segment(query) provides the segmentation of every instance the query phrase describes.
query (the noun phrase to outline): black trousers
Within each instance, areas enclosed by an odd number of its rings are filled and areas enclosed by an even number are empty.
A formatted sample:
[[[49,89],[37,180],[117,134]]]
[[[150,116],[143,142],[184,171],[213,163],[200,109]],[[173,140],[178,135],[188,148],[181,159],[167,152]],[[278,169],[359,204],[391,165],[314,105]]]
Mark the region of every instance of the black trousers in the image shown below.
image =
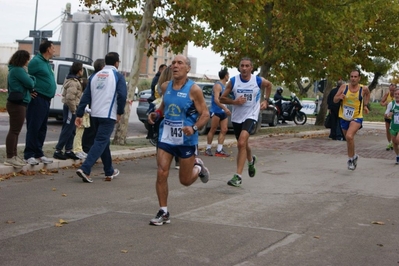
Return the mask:
[[[344,138],[340,124],[338,114],[338,112],[331,111],[331,122],[332,126],[331,126],[329,138],[333,139],[334,140],[340,139],[344,139]]]
[[[91,116],[90,117],[90,127],[84,129],[84,132],[82,138],[82,148],[85,153],[88,153],[92,145],[93,145],[96,134],[96,129],[95,120],[94,122]]]

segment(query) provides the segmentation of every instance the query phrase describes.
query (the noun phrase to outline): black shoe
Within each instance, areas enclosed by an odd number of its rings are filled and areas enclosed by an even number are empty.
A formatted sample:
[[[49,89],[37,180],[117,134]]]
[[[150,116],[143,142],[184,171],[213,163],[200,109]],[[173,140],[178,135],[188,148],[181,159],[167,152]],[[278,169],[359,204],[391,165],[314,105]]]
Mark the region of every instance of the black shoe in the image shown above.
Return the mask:
[[[69,158],[65,156],[62,152],[63,151],[56,151],[55,153],[54,151],[53,158],[60,160],[65,160]]]
[[[68,152],[65,152],[65,157],[71,159],[76,160],[80,160],[80,158],[75,155],[72,151]]]

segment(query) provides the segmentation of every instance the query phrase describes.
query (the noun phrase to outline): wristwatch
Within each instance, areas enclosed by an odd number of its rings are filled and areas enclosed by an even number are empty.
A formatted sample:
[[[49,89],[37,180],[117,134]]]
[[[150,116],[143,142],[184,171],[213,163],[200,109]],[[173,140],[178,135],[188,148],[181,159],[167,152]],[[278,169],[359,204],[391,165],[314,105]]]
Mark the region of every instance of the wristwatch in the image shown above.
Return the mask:
[[[195,133],[198,129],[198,127],[196,125],[193,125],[192,127]]]

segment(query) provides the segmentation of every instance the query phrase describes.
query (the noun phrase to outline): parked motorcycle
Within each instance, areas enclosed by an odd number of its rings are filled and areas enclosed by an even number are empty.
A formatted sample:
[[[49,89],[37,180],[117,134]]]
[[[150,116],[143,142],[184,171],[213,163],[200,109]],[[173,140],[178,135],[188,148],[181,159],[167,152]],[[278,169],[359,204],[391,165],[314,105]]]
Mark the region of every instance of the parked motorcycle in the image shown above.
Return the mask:
[[[298,125],[303,125],[305,124],[307,120],[307,116],[304,112],[300,111],[302,108],[302,104],[298,97],[297,97],[295,93],[291,93],[291,101],[283,102],[282,105],[282,112],[279,117],[279,120],[291,121],[295,121],[293,122]]]

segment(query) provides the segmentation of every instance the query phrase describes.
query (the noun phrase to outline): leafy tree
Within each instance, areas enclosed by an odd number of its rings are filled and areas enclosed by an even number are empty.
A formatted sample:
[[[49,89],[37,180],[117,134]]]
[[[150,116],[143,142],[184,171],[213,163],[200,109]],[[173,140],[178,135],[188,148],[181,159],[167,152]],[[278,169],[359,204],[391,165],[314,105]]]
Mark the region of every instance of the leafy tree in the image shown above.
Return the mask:
[[[137,85],[139,76],[139,65],[143,55],[151,55],[156,48],[162,45],[175,53],[182,52],[189,41],[205,46],[209,46],[209,36],[211,35],[203,30],[204,26],[194,20],[196,9],[191,5],[191,1],[177,1],[155,0],[143,1],[137,0],[133,1],[129,0],[81,0],[80,3],[89,8],[92,14],[100,13],[105,9],[111,9],[126,19],[128,29],[130,33],[134,34],[137,40],[135,48],[134,56],[129,83],[128,100],[132,102],[134,95],[134,91]],[[126,144],[127,129],[130,112],[130,106],[128,103],[125,108],[125,114],[122,120],[117,126],[113,142],[113,144],[117,144],[122,145]],[[109,21],[107,26],[102,31],[109,32],[114,36],[118,34],[112,26],[112,21]]]
[[[175,52],[181,52],[189,40],[193,41],[195,45],[205,47],[212,43],[212,49],[224,58],[222,64],[231,67],[235,67],[243,56],[250,56],[256,66],[261,66],[260,75],[278,84],[284,83],[292,91],[298,90],[298,80],[304,77],[314,80],[325,79],[333,81],[346,76],[354,66],[361,66],[362,70],[375,73],[382,72],[375,62],[376,57],[386,62],[394,62],[398,60],[399,22],[396,16],[399,12],[399,3],[395,0],[345,0],[341,1],[331,0],[300,0],[296,1],[282,0],[197,0],[154,1],[155,10],[152,14],[152,22],[147,37],[148,47],[147,54],[150,54],[155,47],[163,45]],[[129,26],[137,29],[141,22],[142,15],[151,15],[144,12],[143,6],[146,1],[110,0],[104,1],[86,0],[84,4],[106,2],[110,7],[129,21]],[[322,109],[315,124],[322,124],[325,116],[325,105],[323,100]],[[325,99],[332,87],[331,81],[324,92]]]

